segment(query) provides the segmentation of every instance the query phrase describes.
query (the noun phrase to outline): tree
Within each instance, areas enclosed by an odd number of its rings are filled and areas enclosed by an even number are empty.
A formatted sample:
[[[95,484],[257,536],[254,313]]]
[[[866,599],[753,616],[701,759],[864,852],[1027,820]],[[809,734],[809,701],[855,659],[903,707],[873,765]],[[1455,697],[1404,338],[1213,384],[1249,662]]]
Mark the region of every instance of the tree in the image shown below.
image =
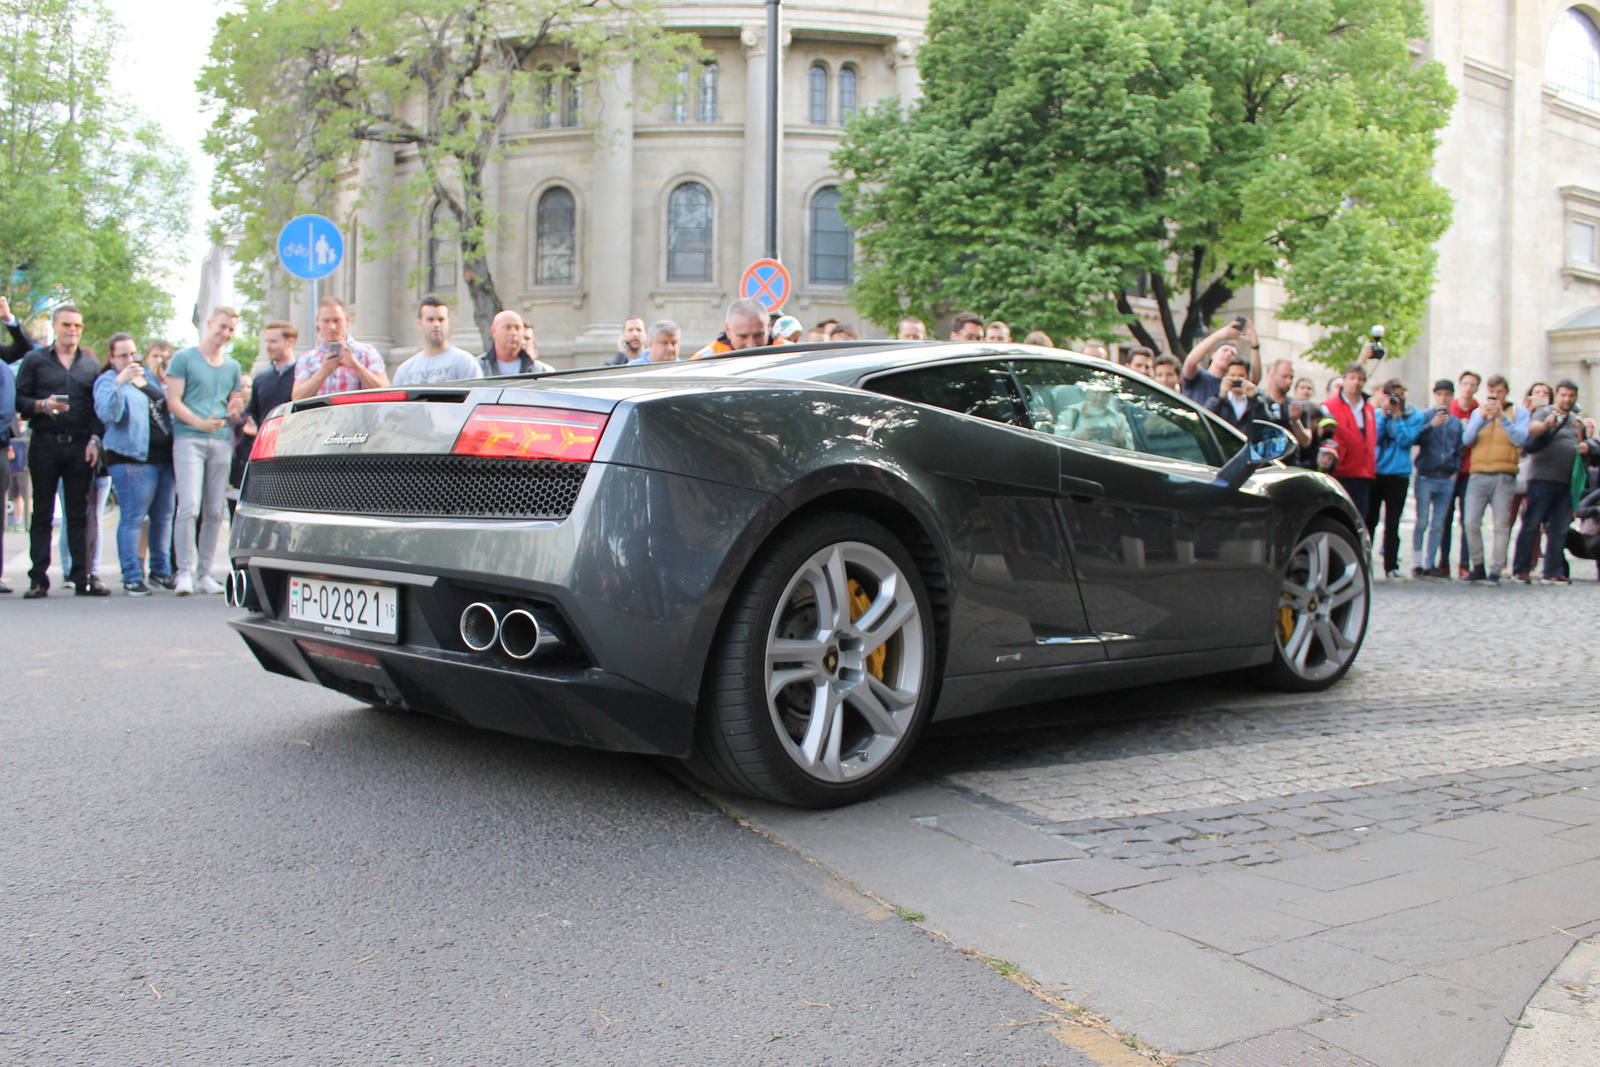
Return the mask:
[[[189,229],[189,170],[182,156],[154,127],[111,93],[108,74],[117,26],[98,0],[0,0],[0,265],[0,292],[30,314],[68,300],[78,303],[86,321],[85,339],[95,344],[113,332],[125,330],[144,336],[161,329],[172,318],[171,272]]]
[[[875,322],[890,323],[906,303],[925,316],[966,305],[1066,337],[1098,335],[1125,324],[1141,342],[1184,356],[1239,287],[1264,277],[1278,277],[1289,295],[1283,314],[1327,328],[1311,355],[1336,363],[1359,347],[1352,334],[1380,321],[1400,353],[1415,339],[1433,280],[1436,241],[1450,223],[1450,197],[1431,177],[1433,155],[1454,96],[1438,63],[1414,64],[1406,43],[1426,32],[1420,0],[934,0],[921,67],[928,75],[924,100],[905,119],[887,105],[858,120],[836,156],[863,258],[856,301]],[[1145,330],[1127,295],[1145,279],[1160,313],[1164,346]]]
[[[488,172],[498,156],[499,130],[512,109],[562,88],[577,93],[609,64],[631,62],[657,77],[699,52],[692,36],[668,33],[645,0],[335,0],[245,0],[237,12],[222,17],[199,85],[219,112],[206,147],[219,159],[213,197],[230,231],[242,234],[241,259],[265,263],[282,222],[303,210],[326,204],[346,179],[362,143],[405,146],[418,156],[417,180],[402,195],[412,204],[437,200],[451,217],[476,323],[488,346],[490,321],[502,307],[488,256],[501,219],[486,196]],[[396,234],[364,234],[368,258],[390,254]]]

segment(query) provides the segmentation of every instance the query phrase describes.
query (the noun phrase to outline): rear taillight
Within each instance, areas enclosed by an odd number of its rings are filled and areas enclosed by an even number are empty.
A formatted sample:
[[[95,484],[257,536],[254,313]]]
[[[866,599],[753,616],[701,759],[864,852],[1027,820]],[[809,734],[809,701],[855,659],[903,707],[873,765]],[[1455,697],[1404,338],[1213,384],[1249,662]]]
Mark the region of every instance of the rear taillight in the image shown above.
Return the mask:
[[[250,457],[251,461],[268,460],[274,458],[278,436],[283,420],[283,416],[278,416],[269,419],[260,427],[251,451]]]
[[[592,459],[608,417],[600,413],[539,407],[500,405],[483,405],[475,409],[452,449],[454,455],[560,460],[586,462]]]
[[[408,394],[403,391],[383,391],[379,392],[363,392],[334,394],[329,397],[329,403],[335,405],[362,403],[391,402],[402,402],[408,400]]]

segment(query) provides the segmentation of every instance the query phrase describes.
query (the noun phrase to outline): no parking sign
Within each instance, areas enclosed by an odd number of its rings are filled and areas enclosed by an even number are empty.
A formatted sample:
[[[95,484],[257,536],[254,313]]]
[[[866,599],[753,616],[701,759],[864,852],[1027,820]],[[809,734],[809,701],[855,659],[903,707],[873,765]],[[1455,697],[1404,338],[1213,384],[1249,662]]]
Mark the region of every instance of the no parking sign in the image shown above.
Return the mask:
[[[747,268],[742,277],[740,285],[740,293],[742,297],[758,300],[770,313],[781,307],[791,290],[791,278],[785,267],[776,260],[765,258],[756,261]]]

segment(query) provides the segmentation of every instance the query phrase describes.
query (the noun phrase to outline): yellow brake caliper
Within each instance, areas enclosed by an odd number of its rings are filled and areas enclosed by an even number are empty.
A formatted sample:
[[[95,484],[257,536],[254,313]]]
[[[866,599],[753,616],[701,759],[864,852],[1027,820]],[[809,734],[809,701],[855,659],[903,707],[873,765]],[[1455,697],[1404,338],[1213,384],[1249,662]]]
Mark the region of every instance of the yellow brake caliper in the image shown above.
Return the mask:
[[[1280,644],[1286,645],[1294,633],[1295,619],[1294,612],[1291,604],[1285,603],[1280,606],[1278,621]]]
[[[852,621],[857,621],[871,604],[870,598],[855,579],[850,579],[849,584],[851,615]],[[887,650],[886,644],[880,646],[866,657],[866,667],[874,677],[882,682]]]

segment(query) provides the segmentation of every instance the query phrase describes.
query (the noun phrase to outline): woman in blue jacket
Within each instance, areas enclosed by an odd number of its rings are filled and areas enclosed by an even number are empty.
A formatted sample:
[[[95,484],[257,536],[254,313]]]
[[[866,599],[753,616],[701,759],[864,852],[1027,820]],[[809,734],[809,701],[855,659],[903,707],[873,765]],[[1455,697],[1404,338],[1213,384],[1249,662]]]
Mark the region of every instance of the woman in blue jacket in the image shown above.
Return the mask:
[[[120,508],[117,542],[125,593],[131,596],[149,596],[152,590],[146,585],[139,553],[140,532],[147,517],[149,521],[150,582],[162,588],[173,589],[172,533],[175,504],[175,485],[172,452],[172,425],[164,391],[146,377],[132,336],[120,332],[110,339],[108,366],[94,382],[94,409],[104,424],[103,449]]]

